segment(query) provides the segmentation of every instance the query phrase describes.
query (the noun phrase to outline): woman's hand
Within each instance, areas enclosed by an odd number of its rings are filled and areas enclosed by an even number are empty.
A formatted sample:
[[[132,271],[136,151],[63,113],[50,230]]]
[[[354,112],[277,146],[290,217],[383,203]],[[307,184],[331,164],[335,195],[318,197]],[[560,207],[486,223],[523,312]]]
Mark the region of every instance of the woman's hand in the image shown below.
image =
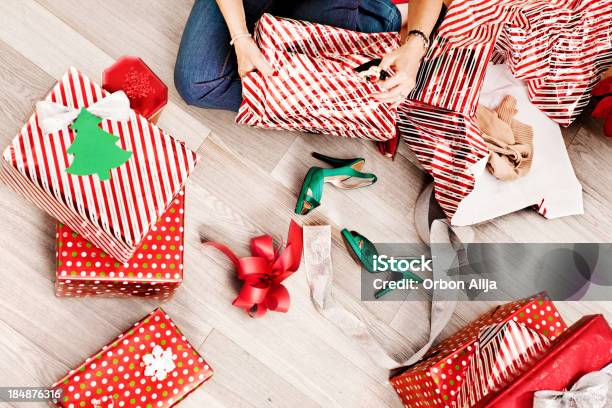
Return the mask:
[[[264,58],[261,52],[251,37],[243,37],[245,38],[240,38],[234,43],[238,64],[238,71],[241,78],[250,72],[257,70],[259,72],[265,76],[272,75],[274,71],[272,68]]]
[[[389,103],[396,103],[400,102],[411,92],[415,85],[417,75],[421,62],[426,50],[421,39],[412,35],[402,46],[384,56],[379,67],[384,70],[393,67],[396,74],[381,82],[381,86],[385,91],[378,94],[374,95],[379,101]]]

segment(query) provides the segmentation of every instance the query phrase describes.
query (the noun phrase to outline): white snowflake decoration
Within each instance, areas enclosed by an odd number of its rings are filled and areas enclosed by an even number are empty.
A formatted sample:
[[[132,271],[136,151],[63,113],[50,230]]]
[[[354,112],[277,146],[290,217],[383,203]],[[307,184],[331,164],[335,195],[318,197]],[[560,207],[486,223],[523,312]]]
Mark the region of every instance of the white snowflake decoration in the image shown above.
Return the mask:
[[[147,354],[143,356],[143,361],[145,365],[145,369],[144,376],[151,377],[155,380],[161,381],[165,379],[169,373],[170,373],[176,368],[173,360],[177,357],[172,354],[171,347],[164,350],[160,345],[155,345],[151,354]]]

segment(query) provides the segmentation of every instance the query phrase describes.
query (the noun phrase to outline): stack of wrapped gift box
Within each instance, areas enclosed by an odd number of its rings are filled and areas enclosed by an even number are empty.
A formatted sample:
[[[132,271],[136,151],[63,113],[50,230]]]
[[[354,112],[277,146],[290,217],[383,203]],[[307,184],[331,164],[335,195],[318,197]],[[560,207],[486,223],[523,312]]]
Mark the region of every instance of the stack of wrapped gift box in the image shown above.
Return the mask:
[[[37,109],[4,153],[0,177],[8,184],[57,219],[57,266],[56,295],[76,297],[91,295],[116,296],[147,296],[160,299],[168,298],[182,281],[184,194],[184,184],[200,156],[147,119],[157,115],[167,100],[167,87],[138,59],[124,58],[104,73],[104,84],[109,92],[73,68],[66,73],[43,102],[37,103]],[[100,145],[106,136],[110,138],[108,145]]]
[[[56,295],[64,297],[101,296],[142,296],[164,300],[171,296],[183,279],[184,185],[201,156],[148,119],[156,119],[167,100],[167,88],[139,58],[124,57],[104,73],[104,88],[73,67],[56,83],[46,98],[36,104],[36,110],[4,152],[0,169],[0,179],[57,220],[57,264]],[[172,407],[212,375],[212,370],[163,311],[157,309],[53,386],[62,393],[55,404],[66,408],[127,406]]]

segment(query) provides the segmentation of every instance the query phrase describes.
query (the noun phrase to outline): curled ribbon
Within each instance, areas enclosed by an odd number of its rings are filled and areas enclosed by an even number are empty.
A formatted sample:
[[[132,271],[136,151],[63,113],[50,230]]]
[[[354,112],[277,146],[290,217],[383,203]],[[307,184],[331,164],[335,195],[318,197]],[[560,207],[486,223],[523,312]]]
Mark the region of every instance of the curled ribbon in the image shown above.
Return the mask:
[[[227,246],[215,242],[205,241],[204,245],[211,245],[225,254],[236,267],[239,279],[244,281],[238,295],[232,304],[247,311],[251,317],[262,317],[268,310],[286,313],[290,305],[290,296],[288,291],[282,283],[285,279],[298,270],[301,260],[303,242],[302,227],[292,220],[289,229],[287,243],[284,249],[274,249],[273,240],[269,234],[256,237],[251,240],[251,257],[238,258]]]
[[[40,101],[36,103],[36,111],[40,128],[45,134],[52,133],[65,128],[72,124],[79,114],[81,109],[67,106],[49,101]],[[130,112],[130,103],[126,94],[122,91],[118,91],[108,95],[97,102],[87,107],[86,109],[94,115],[104,119],[110,119],[118,121],[128,121]]]

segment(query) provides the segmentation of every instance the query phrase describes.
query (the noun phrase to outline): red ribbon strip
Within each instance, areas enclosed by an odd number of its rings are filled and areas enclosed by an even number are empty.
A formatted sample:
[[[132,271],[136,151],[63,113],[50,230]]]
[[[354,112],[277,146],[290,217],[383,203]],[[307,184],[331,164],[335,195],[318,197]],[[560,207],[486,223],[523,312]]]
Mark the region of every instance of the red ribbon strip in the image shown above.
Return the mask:
[[[289,229],[287,243],[284,249],[274,249],[273,240],[269,234],[256,237],[251,240],[251,257],[238,258],[227,246],[214,242],[206,241],[204,245],[211,245],[225,254],[233,263],[237,269],[239,279],[245,281],[238,295],[232,304],[247,311],[251,317],[262,317],[268,310],[286,313],[290,305],[290,296],[286,287],[281,282],[298,270],[301,260],[303,244],[302,227],[292,220]]]

